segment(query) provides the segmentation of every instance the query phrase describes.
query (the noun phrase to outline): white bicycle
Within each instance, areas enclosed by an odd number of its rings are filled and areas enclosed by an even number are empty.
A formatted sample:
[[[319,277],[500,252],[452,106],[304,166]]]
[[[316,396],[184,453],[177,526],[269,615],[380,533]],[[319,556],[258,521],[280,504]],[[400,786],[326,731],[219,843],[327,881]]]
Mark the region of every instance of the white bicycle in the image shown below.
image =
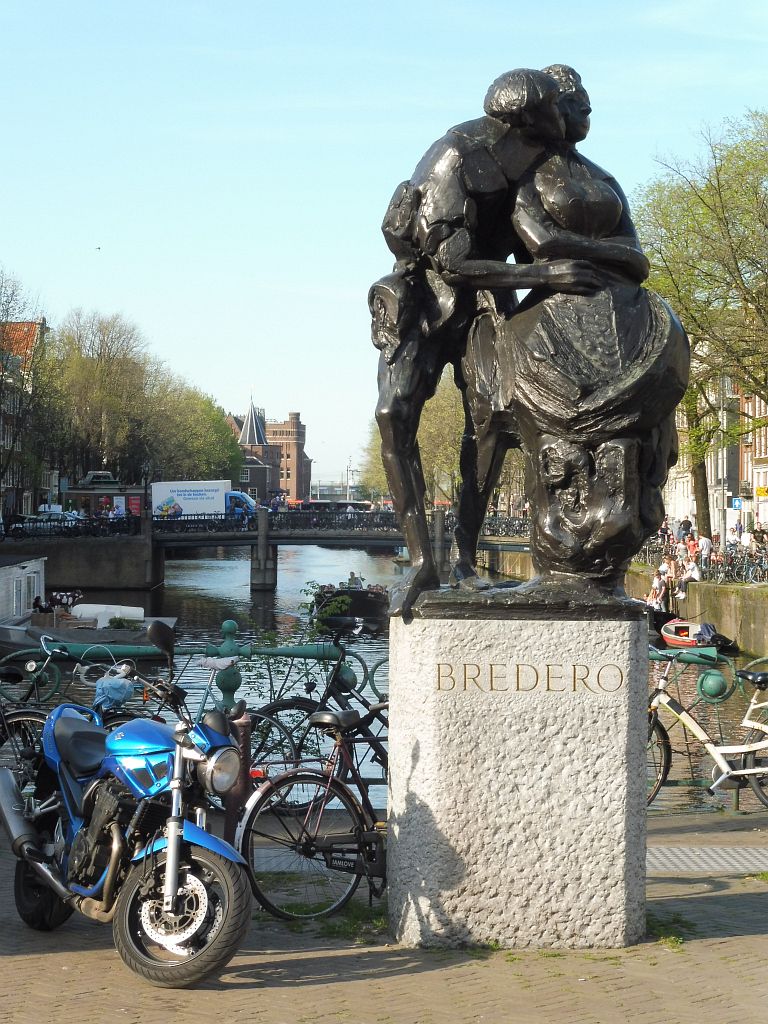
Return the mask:
[[[692,714],[668,692],[671,668],[678,660],[707,668],[700,677],[698,688],[700,696],[704,691],[711,701],[726,699],[733,691],[724,676],[716,668],[718,658],[715,651],[666,651],[650,647],[650,660],[667,662],[664,671],[650,697],[647,753],[648,803],[652,802],[666,781],[671,767],[672,751],[667,730],[658,717],[659,708],[666,708],[682,726],[700,741],[713,762],[712,783],[706,791],[713,795],[717,789],[742,787],[748,784],[760,802],[768,808],[768,721],[764,717],[768,709],[768,671],[753,671],[750,666],[735,673],[737,679],[755,688],[741,724],[742,728],[749,730],[742,744],[718,744]],[[753,666],[767,659],[759,659]]]

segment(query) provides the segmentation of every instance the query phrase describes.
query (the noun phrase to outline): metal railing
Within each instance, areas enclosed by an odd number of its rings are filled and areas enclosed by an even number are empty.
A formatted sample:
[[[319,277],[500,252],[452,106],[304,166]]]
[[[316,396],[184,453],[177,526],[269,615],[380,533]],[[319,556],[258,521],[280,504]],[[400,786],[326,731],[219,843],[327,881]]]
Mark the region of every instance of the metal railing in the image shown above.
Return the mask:
[[[66,523],[41,521],[31,517],[11,523],[6,530],[6,537],[18,541],[32,538],[37,539],[54,539],[84,537],[109,537],[119,535],[138,535],[141,531],[141,519],[137,516],[122,516],[111,520],[103,517],[95,517],[72,520]]]

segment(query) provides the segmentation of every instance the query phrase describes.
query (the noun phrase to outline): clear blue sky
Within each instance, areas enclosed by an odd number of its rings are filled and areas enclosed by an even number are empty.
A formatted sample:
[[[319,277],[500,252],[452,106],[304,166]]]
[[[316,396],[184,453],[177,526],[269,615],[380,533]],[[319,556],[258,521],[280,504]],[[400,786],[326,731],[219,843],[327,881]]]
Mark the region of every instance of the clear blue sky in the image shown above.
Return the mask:
[[[339,479],[350,457],[355,467],[375,403],[376,354],[370,343],[366,294],[371,282],[392,268],[380,231],[381,219],[395,185],[409,176],[423,151],[451,125],[481,114],[485,89],[498,74],[514,67],[570,63],[581,73],[593,101],[592,131],[581,150],[613,173],[629,194],[659,172],[656,156],[695,156],[698,130],[767,104],[768,5],[762,0],[654,0],[644,3],[394,0],[383,3],[252,0],[97,0],[5,0],[0,8],[3,158],[0,197],[0,262],[35,295],[53,325],[73,306],[122,313],[139,325],[154,353],[230,411],[245,411],[251,396],[274,419],[298,409],[306,423],[315,479]]]

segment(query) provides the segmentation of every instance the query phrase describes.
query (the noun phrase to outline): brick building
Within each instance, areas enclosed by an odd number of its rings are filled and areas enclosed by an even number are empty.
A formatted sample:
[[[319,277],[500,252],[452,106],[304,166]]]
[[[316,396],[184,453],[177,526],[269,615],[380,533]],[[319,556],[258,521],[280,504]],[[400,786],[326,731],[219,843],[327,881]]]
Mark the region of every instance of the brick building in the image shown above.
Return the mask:
[[[30,452],[27,432],[35,401],[33,390],[33,366],[48,329],[45,319],[34,321],[16,321],[0,322],[0,510],[3,518],[7,519],[15,512],[32,513],[40,500],[48,500],[58,490],[58,474],[53,473],[45,459],[40,459],[40,452]]]
[[[242,487],[264,502],[276,494],[283,493],[287,499],[302,500],[310,497],[311,471],[311,461],[305,453],[306,427],[301,422],[299,412],[290,412],[287,421],[265,420],[263,409],[257,409],[252,402],[246,416],[229,415],[228,421],[243,452],[244,462],[241,479]]]

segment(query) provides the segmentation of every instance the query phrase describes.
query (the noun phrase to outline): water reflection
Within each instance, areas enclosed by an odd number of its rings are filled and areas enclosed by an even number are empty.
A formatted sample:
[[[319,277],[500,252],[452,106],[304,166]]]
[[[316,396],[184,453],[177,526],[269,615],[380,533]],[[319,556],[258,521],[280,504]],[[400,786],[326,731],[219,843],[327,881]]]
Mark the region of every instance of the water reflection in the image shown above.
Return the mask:
[[[120,590],[102,591],[85,598],[105,603],[143,605],[146,613],[177,618],[178,645],[191,646],[202,653],[205,645],[221,643],[220,625],[227,618],[238,622],[237,644],[269,645],[275,642],[300,642],[307,638],[309,626],[307,583],[337,583],[348,578],[351,569],[367,583],[391,586],[401,571],[390,554],[371,554],[355,549],[324,548],[317,546],[279,547],[276,593],[250,591],[250,549],[201,549],[202,558],[189,553],[166,560],[166,585],[150,593]],[[303,696],[308,686],[321,687],[323,667],[310,663],[258,657],[241,663],[244,684],[239,694],[254,706],[274,698],[278,692],[294,689]],[[363,636],[344,639],[345,645],[369,667],[388,655],[387,634],[375,638]],[[199,657],[177,656],[176,671],[183,671],[182,684],[189,689],[195,704],[208,676],[199,666]],[[376,671],[376,683],[386,690],[386,664]],[[358,663],[358,678],[363,673]]]

